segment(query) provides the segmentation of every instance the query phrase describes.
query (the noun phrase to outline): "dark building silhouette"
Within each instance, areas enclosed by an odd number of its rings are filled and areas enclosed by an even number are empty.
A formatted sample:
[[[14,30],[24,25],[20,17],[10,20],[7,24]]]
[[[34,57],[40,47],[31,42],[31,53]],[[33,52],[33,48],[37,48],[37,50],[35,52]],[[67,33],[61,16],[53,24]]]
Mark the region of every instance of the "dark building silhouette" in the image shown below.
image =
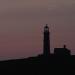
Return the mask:
[[[44,56],[49,56],[50,54],[50,35],[48,34],[50,34],[48,25],[46,23],[46,26],[44,28],[44,48],[43,46],[44,50],[43,48],[44,52],[43,50],[44,54],[43,52]]]
[[[57,55],[63,56],[70,55],[70,50],[67,49],[66,46],[65,44],[63,48],[55,48],[54,50],[54,54]]]
[[[43,47],[43,54],[45,57],[49,57],[51,55],[55,55],[66,56],[71,54],[69,49],[66,48],[66,46],[65,44],[63,48],[54,48],[54,54],[51,54],[50,51],[50,34],[48,24],[46,24],[46,26],[44,28],[44,34]]]

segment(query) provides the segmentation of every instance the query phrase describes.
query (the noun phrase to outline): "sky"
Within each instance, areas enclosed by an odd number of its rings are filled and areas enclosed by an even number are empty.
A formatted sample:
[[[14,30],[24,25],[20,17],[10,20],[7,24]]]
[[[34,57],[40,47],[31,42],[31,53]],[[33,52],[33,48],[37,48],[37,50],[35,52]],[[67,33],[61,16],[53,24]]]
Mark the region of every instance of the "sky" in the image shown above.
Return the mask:
[[[24,58],[33,56],[37,56],[37,55],[42,53],[43,51],[43,26],[44,28],[45,24],[49,24],[51,35],[50,34],[51,42],[51,52],[53,52],[53,48],[59,47],[63,47],[64,44],[66,44],[68,49],[70,49],[73,55],[74,54],[75,54],[75,22],[75,1],[73,0],[0,0],[0,60],[14,59],[19,58]]]

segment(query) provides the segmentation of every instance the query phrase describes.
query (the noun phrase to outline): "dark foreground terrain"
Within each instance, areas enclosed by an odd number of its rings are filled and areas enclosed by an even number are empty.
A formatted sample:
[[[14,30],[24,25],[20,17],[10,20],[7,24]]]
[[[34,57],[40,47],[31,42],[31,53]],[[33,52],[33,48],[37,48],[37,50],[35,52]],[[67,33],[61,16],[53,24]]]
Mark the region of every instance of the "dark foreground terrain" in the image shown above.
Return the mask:
[[[16,75],[14,74],[27,75],[59,75],[57,74],[61,75],[65,75],[66,74],[67,75],[68,74],[72,75],[73,73],[75,75],[75,56],[56,56],[52,55],[47,57],[41,56],[31,58],[23,59],[10,60],[6,61],[1,61],[0,64],[0,71],[1,75],[5,74],[9,74],[12,75],[10,74]]]

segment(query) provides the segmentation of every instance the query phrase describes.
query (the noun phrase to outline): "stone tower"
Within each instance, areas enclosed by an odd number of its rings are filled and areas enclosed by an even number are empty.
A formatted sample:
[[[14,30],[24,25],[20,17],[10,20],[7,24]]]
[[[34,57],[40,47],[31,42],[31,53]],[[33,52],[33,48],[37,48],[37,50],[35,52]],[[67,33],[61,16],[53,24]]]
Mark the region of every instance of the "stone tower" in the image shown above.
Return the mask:
[[[44,48],[43,46],[44,50],[43,48],[44,51],[43,52],[44,56],[49,56],[50,54],[50,34],[48,25],[46,23],[46,26],[44,28],[44,41],[43,39],[44,46],[43,44]]]

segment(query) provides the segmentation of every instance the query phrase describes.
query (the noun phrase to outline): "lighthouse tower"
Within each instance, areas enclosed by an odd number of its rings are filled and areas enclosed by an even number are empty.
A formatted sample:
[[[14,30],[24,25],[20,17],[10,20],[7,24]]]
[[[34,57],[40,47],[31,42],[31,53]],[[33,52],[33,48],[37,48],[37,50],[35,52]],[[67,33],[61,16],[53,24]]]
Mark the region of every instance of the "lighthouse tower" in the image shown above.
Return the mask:
[[[48,24],[46,24],[46,26],[44,28],[44,37],[43,44],[44,42],[43,48],[43,52],[44,56],[49,56],[50,54],[50,34]]]

